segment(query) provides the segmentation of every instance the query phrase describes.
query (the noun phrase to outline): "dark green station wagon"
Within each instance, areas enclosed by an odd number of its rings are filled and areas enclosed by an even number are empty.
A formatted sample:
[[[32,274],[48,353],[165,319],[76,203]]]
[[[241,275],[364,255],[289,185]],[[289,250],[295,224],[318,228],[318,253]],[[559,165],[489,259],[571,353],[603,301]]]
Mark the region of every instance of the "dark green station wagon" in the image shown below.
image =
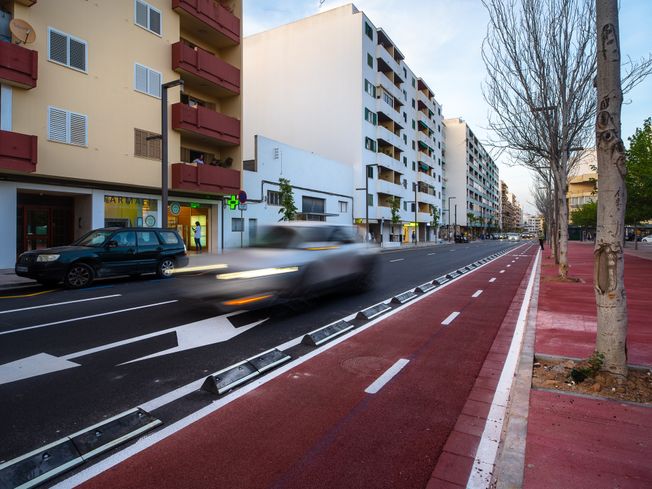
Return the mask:
[[[187,251],[183,240],[175,230],[156,228],[103,228],[91,231],[70,245],[25,252],[19,256],[15,266],[16,275],[34,279],[45,285],[55,285],[62,280],[67,288],[80,288],[88,286],[98,277],[120,276],[124,275],[135,276],[145,273],[154,273],[163,278],[170,277],[176,268],[188,265]]]

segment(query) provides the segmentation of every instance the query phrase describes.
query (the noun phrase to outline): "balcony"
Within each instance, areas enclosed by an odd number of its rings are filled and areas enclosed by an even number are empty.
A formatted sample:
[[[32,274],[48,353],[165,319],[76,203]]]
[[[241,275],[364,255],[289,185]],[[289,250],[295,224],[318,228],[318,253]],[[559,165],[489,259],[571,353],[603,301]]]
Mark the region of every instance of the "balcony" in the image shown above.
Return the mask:
[[[31,50],[16,44],[0,41],[0,83],[3,83],[25,89],[31,89],[37,86],[38,68],[38,55],[37,51]]]
[[[176,11],[180,17],[182,31],[189,31],[216,47],[234,46],[240,44],[240,19],[235,16],[224,7],[213,0],[172,0],[172,9]]]
[[[397,125],[400,127],[403,127],[403,121],[402,117],[398,111],[385,100],[381,98],[377,100],[377,110],[379,113],[379,120],[382,120],[381,112],[388,119],[393,121]]]
[[[194,107],[181,103],[172,104],[172,128],[180,132],[195,141],[201,143],[225,146],[236,146],[240,144],[240,122],[239,120],[200,106]]]
[[[187,86],[201,91],[208,89],[211,93],[221,97],[240,94],[240,70],[203,49],[198,47],[194,48],[183,42],[178,42],[172,45],[172,69],[182,75]]]
[[[436,205],[437,201],[437,197],[429,193],[428,193],[420,191],[418,193],[417,200],[421,203],[425,203],[429,204]]]
[[[35,172],[37,163],[37,136],[28,135],[7,131],[0,131],[0,170],[8,170],[20,172]]]
[[[388,181],[379,178],[376,181],[375,189],[377,193],[381,193],[399,197],[403,196],[404,189],[401,185]]]
[[[377,72],[376,77],[376,84],[382,87],[391,95],[402,105],[404,104],[404,96],[403,91],[392,82],[385,74],[381,72]]]
[[[376,135],[379,142],[379,147],[381,144],[381,140],[388,144],[393,146],[398,149],[402,151],[404,150],[404,144],[403,139],[386,128],[380,125],[377,128]]]
[[[37,0],[14,0],[17,2],[15,3],[21,4],[25,6],[30,7],[37,3]]]
[[[420,109],[422,103],[430,112],[435,113],[435,107],[431,99],[426,96],[422,91],[418,91],[417,96],[417,100],[419,103]]]
[[[240,191],[240,171],[208,165],[198,165],[182,163],[176,163],[171,165],[172,171],[171,188],[175,190],[197,191],[198,192],[216,194],[234,194]]]
[[[400,174],[404,174],[406,171],[406,167],[398,160],[387,154],[378,151],[377,156],[377,162],[379,165],[394,171]]]
[[[402,84],[403,80],[403,74],[398,62],[394,58],[382,44],[378,44],[376,48],[376,56],[377,60],[378,70],[382,72],[393,71],[395,75]]]

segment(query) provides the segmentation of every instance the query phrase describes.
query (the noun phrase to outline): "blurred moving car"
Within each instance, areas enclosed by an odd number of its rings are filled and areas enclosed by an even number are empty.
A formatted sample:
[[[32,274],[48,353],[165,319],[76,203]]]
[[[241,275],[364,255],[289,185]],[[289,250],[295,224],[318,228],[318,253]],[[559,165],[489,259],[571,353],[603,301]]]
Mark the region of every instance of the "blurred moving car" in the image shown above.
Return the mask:
[[[641,239],[642,242],[647,243],[652,243],[652,234],[651,234],[647,236],[646,236]]]
[[[508,233],[506,234],[508,242],[509,241],[519,241],[521,240],[521,236],[517,233]]]
[[[80,238],[71,245],[42,249],[23,253],[19,256],[15,266],[16,275],[34,279],[45,285],[54,285],[63,280],[66,288],[81,288],[90,285],[96,277],[103,277],[124,275],[137,276],[143,273],[154,273],[163,278],[170,277],[176,268],[186,266],[188,262],[186,247],[182,239],[175,230],[156,228],[101,228],[90,232]]]
[[[221,309],[251,309],[297,298],[306,298],[345,286],[361,291],[373,288],[378,268],[378,250],[376,246],[363,243],[354,226],[309,222],[288,222],[260,228],[257,239],[250,247],[224,254],[224,263],[216,265],[217,272],[205,272],[204,277],[210,277],[212,281],[207,284],[193,286],[193,295],[197,297],[217,299]]]

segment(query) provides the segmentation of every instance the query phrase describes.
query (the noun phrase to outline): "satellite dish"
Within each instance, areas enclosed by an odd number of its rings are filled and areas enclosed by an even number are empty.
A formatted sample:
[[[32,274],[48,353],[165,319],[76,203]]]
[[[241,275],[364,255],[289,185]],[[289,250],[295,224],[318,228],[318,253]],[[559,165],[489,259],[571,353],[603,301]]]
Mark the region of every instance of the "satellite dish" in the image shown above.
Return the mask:
[[[11,32],[15,39],[17,44],[30,44],[34,42],[36,38],[35,32],[31,25],[27,22],[23,20],[19,19],[14,19],[10,21],[9,26]]]

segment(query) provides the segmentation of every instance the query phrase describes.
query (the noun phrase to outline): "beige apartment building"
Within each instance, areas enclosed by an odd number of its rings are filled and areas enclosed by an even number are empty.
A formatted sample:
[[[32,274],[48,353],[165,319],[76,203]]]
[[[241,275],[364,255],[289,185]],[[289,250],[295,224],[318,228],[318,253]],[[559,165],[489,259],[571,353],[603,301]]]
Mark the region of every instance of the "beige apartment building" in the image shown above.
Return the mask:
[[[0,268],[12,267],[18,252],[65,244],[94,228],[106,226],[160,226],[166,216],[170,227],[176,227],[191,247],[191,224],[200,220],[205,234],[203,241],[213,252],[221,249],[220,228],[223,196],[237,192],[241,187],[241,122],[242,116],[241,73],[242,61],[241,34],[242,0],[217,1],[213,0],[0,0],[0,225],[4,237],[0,245]],[[167,88],[169,207],[161,209],[162,166],[161,162],[162,84],[181,79],[185,85]]]

